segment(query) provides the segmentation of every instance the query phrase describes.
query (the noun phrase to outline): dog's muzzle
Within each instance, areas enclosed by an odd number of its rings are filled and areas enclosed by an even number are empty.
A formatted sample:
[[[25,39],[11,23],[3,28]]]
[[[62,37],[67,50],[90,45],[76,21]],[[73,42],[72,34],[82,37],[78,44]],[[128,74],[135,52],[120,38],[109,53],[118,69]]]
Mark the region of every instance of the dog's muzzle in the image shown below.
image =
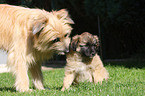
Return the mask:
[[[67,49],[66,48],[65,53],[69,53],[69,49]]]
[[[68,53],[69,53],[69,49],[65,49],[67,50],[57,53],[60,55],[64,55]]]

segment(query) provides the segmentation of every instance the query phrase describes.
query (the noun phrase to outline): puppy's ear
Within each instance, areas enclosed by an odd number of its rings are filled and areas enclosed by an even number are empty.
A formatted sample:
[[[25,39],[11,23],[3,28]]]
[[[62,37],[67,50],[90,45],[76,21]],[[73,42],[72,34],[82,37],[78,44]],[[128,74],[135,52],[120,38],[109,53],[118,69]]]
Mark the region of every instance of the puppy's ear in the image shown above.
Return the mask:
[[[94,35],[94,36],[96,43],[97,47],[100,45],[98,36],[96,35]]]
[[[76,51],[77,46],[78,46],[80,36],[79,38],[79,35],[77,35],[73,37],[70,44],[70,49],[74,51]]]
[[[58,18],[59,19],[64,19],[65,23],[72,24],[74,24],[74,22],[70,17],[67,10],[65,9],[61,9],[61,10],[54,12]]]

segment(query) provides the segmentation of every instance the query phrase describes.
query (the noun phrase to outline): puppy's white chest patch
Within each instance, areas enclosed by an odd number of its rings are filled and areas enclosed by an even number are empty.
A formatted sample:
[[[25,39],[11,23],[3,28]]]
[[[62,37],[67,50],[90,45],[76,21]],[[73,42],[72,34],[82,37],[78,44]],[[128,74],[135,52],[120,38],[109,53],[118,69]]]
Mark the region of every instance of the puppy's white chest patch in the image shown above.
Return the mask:
[[[78,73],[83,72],[85,72],[87,68],[86,69],[87,66],[85,64],[81,63],[79,63],[79,65],[76,69],[77,74]]]
[[[79,82],[89,81],[92,82],[92,77],[91,79],[92,76],[90,75],[92,75],[90,71],[89,70],[88,66],[82,63],[80,63],[78,68],[77,66],[76,72],[77,76],[76,80]]]

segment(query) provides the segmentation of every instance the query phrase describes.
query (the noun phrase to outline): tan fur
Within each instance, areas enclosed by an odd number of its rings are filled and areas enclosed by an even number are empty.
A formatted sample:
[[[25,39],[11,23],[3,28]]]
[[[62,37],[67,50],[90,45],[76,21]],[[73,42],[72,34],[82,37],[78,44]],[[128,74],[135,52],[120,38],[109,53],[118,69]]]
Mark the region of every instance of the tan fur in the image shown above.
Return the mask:
[[[38,89],[44,89],[43,85],[43,81],[41,69],[41,64],[43,60],[50,59],[53,55],[54,53],[63,54],[68,48],[70,39],[69,36],[71,32],[72,28],[69,24],[73,24],[73,22],[70,18],[67,11],[64,9],[57,11],[48,12],[44,10],[37,9],[33,9],[16,6],[13,6],[4,4],[0,4],[0,48],[1,48],[8,52],[8,61],[7,63],[11,70],[14,74],[16,76],[16,80],[15,85],[17,90],[21,92],[28,91],[29,89],[29,85],[28,70],[30,70],[30,72],[33,78],[33,82],[34,86]],[[60,40],[56,42],[52,42],[57,38],[61,39]]]
[[[70,51],[67,55],[67,63],[65,69],[65,75],[63,83],[63,88],[60,90],[65,91],[63,90],[68,89],[73,82],[77,83],[86,81],[91,82],[97,83],[100,82],[101,84],[104,79],[107,80],[109,78],[109,74],[103,65],[103,64],[99,56],[99,55],[96,54],[93,58],[91,58],[84,56],[80,53],[81,50],[80,45],[85,46],[86,46],[87,41],[92,42],[88,40],[90,40],[90,37],[92,41],[95,42],[96,46],[98,47],[98,40],[97,42],[94,40],[92,39],[98,39],[98,37],[94,36],[93,38],[91,34],[84,32],[86,33],[82,33],[84,34],[74,36],[71,42],[75,42],[79,43],[77,45],[76,51],[74,51],[70,49]]]

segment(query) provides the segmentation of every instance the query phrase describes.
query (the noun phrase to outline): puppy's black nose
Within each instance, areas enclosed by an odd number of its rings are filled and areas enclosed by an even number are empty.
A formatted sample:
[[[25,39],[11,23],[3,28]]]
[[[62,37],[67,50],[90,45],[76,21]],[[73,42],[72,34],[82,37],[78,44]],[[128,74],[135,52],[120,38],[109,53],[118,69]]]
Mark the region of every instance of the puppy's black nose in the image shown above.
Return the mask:
[[[95,51],[91,53],[91,56],[95,56],[96,52]]]
[[[93,56],[95,56],[95,54],[90,54]]]

